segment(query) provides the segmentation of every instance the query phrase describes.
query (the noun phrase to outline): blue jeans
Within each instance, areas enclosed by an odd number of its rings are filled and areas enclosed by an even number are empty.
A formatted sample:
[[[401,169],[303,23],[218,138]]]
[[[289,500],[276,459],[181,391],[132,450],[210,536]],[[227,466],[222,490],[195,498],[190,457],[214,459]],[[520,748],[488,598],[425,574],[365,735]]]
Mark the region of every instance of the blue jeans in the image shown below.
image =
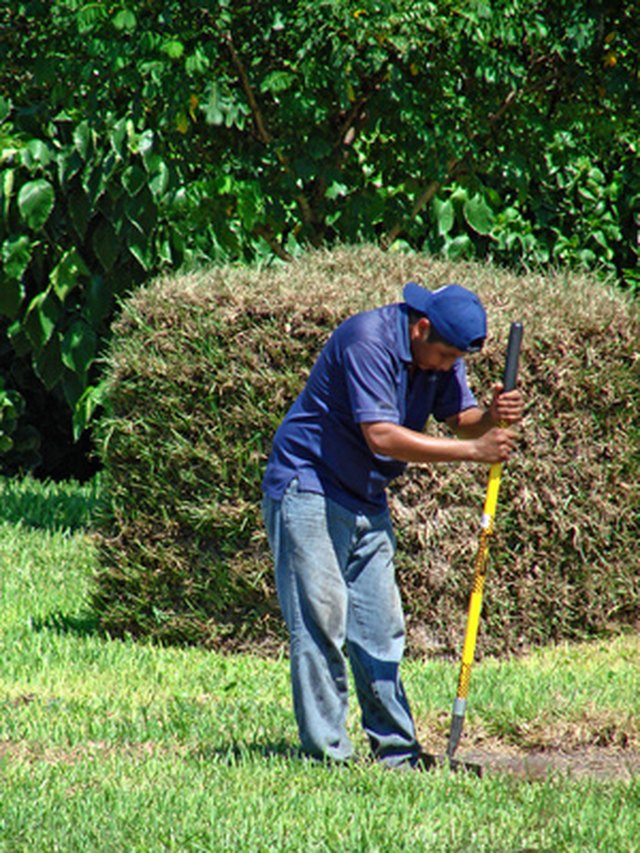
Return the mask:
[[[352,755],[352,746],[345,729],[348,699],[345,648],[350,662],[362,715],[362,723],[375,757],[391,767],[413,762],[419,753],[414,724],[399,673],[404,647],[404,619],[393,566],[395,539],[388,511],[373,516],[352,512],[322,495],[299,491],[297,480],[292,481],[281,501],[264,496],[263,514],[275,563],[278,598],[290,634],[290,660],[294,709],[303,751],[315,756],[344,760]]]

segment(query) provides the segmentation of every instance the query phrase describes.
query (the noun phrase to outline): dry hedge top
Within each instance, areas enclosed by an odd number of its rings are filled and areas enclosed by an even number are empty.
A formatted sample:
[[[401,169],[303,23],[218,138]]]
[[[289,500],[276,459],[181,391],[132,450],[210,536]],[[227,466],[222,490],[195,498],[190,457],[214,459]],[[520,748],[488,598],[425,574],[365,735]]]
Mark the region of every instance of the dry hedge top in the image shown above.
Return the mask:
[[[470,381],[480,400],[488,400],[491,384],[501,378],[508,326],[517,319],[525,325],[520,381],[528,403],[518,451],[504,471],[481,624],[480,651],[515,650],[532,643],[602,632],[635,621],[640,603],[638,583],[640,400],[639,313],[629,300],[594,278],[566,273],[517,275],[485,264],[445,262],[421,255],[385,253],[369,246],[310,252],[292,264],[269,270],[224,268],[161,279],[129,298],[116,325],[108,363],[110,411],[95,428],[112,508],[100,534],[102,563],[93,600],[104,624],[110,631],[229,648],[270,648],[282,638],[259,509],[261,477],[273,432],[303,383],[311,364],[335,325],[351,313],[400,299],[403,284],[412,279],[432,288],[454,281],[476,290],[488,308],[490,337],[482,354],[468,359]],[[485,466],[413,466],[391,490],[391,504],[399,539],[398,574],[407,609],[411,651],[456,651],[462,635],[487,473]]]

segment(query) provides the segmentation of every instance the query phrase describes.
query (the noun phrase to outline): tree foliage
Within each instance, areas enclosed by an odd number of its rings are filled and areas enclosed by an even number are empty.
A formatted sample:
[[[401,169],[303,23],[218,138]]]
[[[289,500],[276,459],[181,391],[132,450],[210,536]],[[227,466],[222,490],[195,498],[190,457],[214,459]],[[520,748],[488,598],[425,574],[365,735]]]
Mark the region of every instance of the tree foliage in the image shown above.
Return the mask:
[[[214,0],[150,0],[136,4],[119,0],[28,0],[0,9],[0,240],[2,256],[0,359],[10,366],[1,395],[0,450],[27,461],[37,438],[25,432],[28,415],[8,393],[39,385],[73,411],[76,436],[100,398],[96,366],[117,298],[164,267],[222,260],[289,259],[306,245],[369,241],[393,248],[409,247],[454,258],[488,257],[502,264],[548,263],[609,269],[634,287],[638,281],[636,212],[640,195],[638,131],[640,19],[627,4],[605,0],[497,0],[360,0],[276,0],[268,4]]]

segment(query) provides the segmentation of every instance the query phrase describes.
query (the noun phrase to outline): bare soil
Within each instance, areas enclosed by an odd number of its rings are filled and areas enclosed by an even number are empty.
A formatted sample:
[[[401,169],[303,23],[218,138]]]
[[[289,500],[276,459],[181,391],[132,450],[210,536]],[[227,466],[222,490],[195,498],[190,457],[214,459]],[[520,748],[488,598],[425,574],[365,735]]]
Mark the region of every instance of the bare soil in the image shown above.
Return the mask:
[[[521,780],[540,781],[559,775],[575,778],[591,778],[603,781],[629,781],[640,777],[640,751],[607,747],[582,747],[564,751],[555,749],[532,751],[517,750],[501,751],[495,743],[489,748],[460,749],[455,758],[461,762],[469,762],[481,766],[483,774],[504,773]],[[0,759],[37,762],[72,764],[86,757],[100,757],[115,751],[113,746],[100,742],[92,742],[70,750],[55,748],[38,748],[22,743],[6,741],[0,743]],[[153,743],[142,743],[122,750],[133,756],[147,757],[157,751]]]
[[[640,752],[629,750],[601,747],[583,747],[564,751],[558,750],[501,752],[497,750],[461,750],[455,757],[461,760],[481,764],[484,773],[508,773],[518,778],[533,781],[539,781],[555,775],[563,775],[578,778],[590,777],[601,780],[616,780],[627,781],[640,776]]]

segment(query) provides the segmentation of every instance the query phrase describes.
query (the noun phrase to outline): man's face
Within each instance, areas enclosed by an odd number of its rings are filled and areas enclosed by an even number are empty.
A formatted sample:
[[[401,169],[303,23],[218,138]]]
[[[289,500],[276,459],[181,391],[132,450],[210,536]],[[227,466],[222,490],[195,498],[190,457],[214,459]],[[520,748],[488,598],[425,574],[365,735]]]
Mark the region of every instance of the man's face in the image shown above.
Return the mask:
[[[464,352],[444,342],[428,342],[430,323],[427,318],[420,318],[410,329],[410,342],[414,366],[421,370],[446,371],[451,369],[456,359],[465,356]]]

